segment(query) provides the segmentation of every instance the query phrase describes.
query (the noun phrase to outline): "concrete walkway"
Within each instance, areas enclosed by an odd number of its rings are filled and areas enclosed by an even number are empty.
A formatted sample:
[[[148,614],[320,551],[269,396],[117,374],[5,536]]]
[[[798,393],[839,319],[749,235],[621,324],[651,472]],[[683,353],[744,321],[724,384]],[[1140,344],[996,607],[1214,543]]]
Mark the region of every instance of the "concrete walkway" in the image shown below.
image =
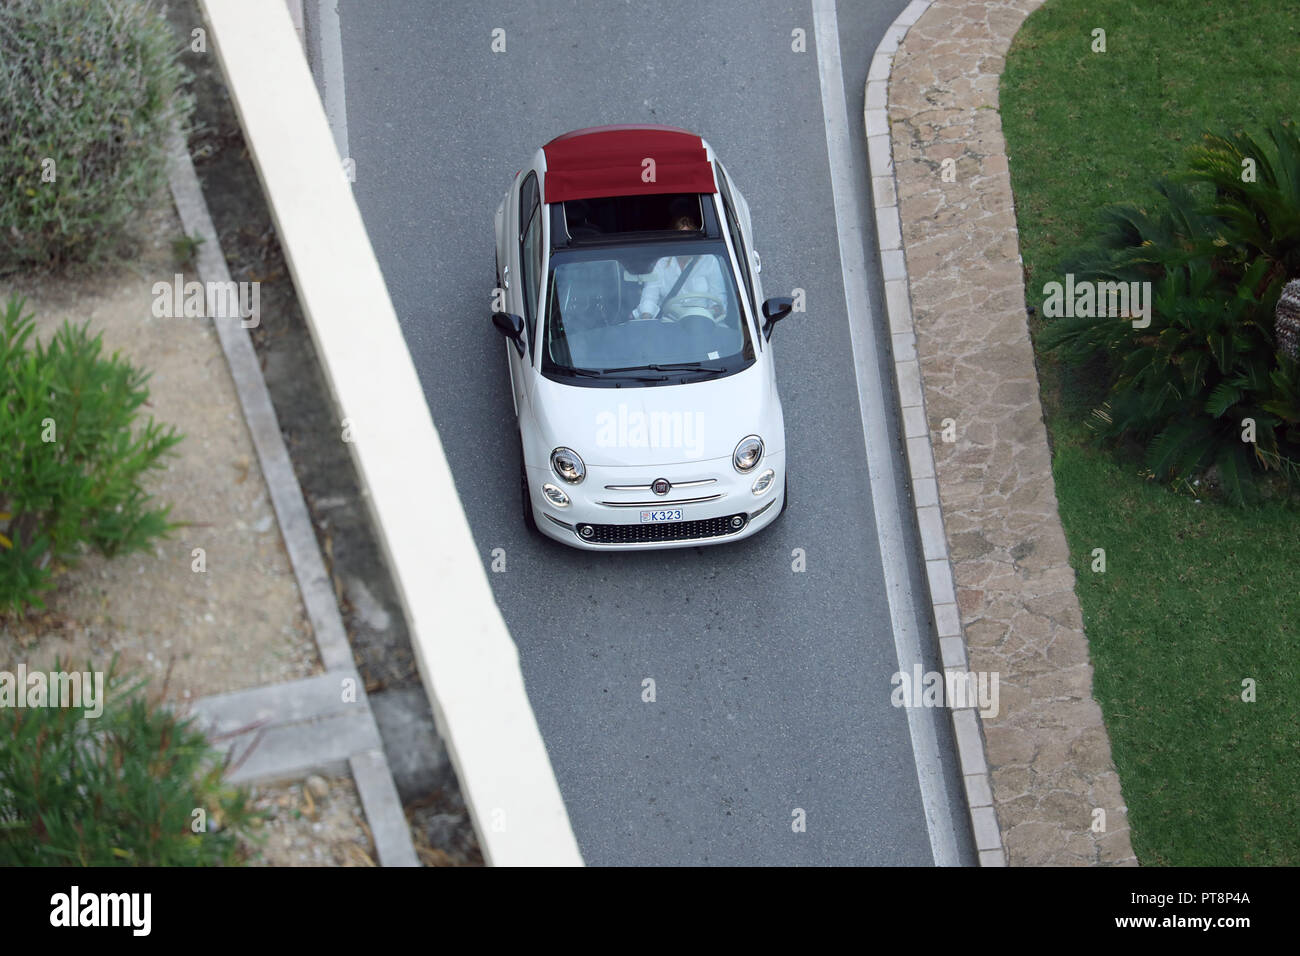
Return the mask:
[[[882,239],[886,278],[898,277],[887,304],[895,340],[914,333],[924,412],[942,516],[947,557],[951,561],[960,626],[970,669],[1000,675],[1000,713],[982,721],[994,812],[1010,865],[1136,865],[1122,793],[1100,709],[1092,694],[1092,666],[1059,515],[1028,327],[1015,214],[997,92],[1006,52],[1021,23],[1044,0],[915,0],[873,62],[867,93],[867,127],[880,232],[905,253],[905,272]]]

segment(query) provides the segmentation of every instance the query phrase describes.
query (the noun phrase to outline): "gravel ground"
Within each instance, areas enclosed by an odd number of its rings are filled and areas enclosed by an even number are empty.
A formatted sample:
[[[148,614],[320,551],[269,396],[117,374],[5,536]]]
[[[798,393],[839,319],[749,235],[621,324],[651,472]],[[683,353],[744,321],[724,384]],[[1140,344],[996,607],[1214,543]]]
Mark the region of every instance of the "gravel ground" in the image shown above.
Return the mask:
[[[305,780],[284,786],[252,788],[252,807],[266,814],[261,834],[243,843],[249,854],[248,866],[377,866],[376,854],[354,783],[350,777],[328,778],[313,775]]]

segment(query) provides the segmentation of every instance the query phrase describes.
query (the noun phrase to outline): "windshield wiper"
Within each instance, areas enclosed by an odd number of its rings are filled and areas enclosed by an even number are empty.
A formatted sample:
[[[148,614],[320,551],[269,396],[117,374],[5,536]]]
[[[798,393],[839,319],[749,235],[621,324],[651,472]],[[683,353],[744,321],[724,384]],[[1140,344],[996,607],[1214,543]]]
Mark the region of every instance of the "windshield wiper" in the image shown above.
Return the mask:
[[[652,371],[667,371],[681,369],[693,369],[702,367],[702,362],[694,362],[651,364],[636,366],[602,369],[606,373],[612,373],[647,370]]]
[[[702,362],[696,361],[690,362],[656,364],[650,367],[656,370],[661,371],[685,369],[699,369],[704,367]]]
[[[608,373],[653,370],[653,367],[643,366],[638,366],[621,369],[593,369],[574,367],[557,367],[553,370],[558,374],[576,376],[602,378]],[[621,378],[611,377],[611,381],[616,383],[626,381],[649,382],[667,381],[669,376],[626,376]]]

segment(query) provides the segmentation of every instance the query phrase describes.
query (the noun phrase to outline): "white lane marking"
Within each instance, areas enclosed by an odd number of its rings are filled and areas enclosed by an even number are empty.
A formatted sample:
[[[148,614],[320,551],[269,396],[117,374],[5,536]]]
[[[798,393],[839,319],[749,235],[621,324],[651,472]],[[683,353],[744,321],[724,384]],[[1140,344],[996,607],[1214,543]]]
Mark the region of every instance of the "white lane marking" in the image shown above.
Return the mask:
[[[894,405],[893,392],[886,390],[879,374],[877,337],[867,289],[864,225],[855,213],[855,185],[852,178],[850,134],[840,55],[835,0],[812,0],[815,40],[843,280],[875,518],[894,639],[901,673],[912,674],[914,663],[923,662],[908,569],[910,560],[904,542],[895,474],[895,445],[891,442],[883,409]],[[960,866],[952,813],[942,777],[938,743],[931,716],[912,706],[906,710],[923,806],[935,865]]]
[[[341,29],[338,7],[341,0],[316,0],[319,65],[324,109],[341,159],[345,160],[350,157],[345,97]]]

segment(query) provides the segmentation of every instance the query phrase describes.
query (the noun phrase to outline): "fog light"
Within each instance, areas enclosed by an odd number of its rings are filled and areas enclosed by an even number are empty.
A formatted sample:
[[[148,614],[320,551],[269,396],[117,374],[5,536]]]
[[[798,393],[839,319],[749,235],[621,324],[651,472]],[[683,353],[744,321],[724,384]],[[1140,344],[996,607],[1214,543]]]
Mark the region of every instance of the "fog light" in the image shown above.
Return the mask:
[[[551,504],[557,507],[568,507],[570,503],[570,499],[564,491],[557,486],[550,483],[545,483],[542,488],[542,492],[547,501]]]
[[[768,469],[758,476],[752,486],[752,491],[754,495],[759,496],[767,492],[772,486],[774,482],[774,470]]]
[[[745,518],[740,515],[731,516],[730,523],[731,527],[738,530],[744,526],[746,522]]]

